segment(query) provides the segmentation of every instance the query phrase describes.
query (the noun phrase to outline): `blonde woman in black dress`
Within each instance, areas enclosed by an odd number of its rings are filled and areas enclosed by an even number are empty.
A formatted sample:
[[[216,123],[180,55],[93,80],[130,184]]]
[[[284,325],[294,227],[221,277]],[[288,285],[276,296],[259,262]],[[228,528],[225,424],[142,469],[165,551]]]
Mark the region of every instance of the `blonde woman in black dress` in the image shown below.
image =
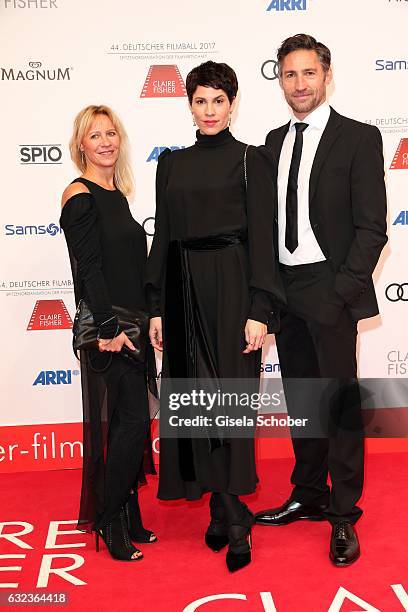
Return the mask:
[[[234,138],[228,127],[235,104],[238,86],[235,72],[225,64],[207,62],[190,71],[186,83],[191,112],[198,129],[194,146],[174,152],[164,151],[159,160],[157,172],[157,200],[155,234],[147,266],[147,298],[151,316],[150,337],[154,348],[163,351],[163,376],[172,378],[259,379],[262,347],[267,333],[267,323],[283,297],[274,251],[273,226],[275,194],[269,156],[265,148],[248,147]],[[199,499],[204,492],[211,491],[210,506],[211,521],[205,536],[207,546],[217,551],[229,544],[226,561],[230,572],[249,564],[251,557],[248,534],[254,521],[252,514],[238,496],[254,492],[257,483],[253,439],[228,439],[217,445],[206,439],[175,440],[162,437],[160,444],[160,463],[159,498],[166,500],[182,498]],[[188,292],[183,284],[187,272],[190,281]],[[191,304],[182,299],[183,294],[191,296]],[[247,177],[245,181],[244,156],[246,160]]]
[[[143,555],[130,541],[149,543],[156,541],[156,535],[142,526],[137,494],[138,482],[145,482],[143,464],[147,471],[154,473],[154,467],[148,447],[150,415],[148,405],[145,364],[137,362],[130,356],[135,347],[119,326],[111,305],[126,307],[131,310],[145,310],[145,304],[143,280],[147,254],[145,232],[132,216],[125,196],[132,190],[132,179],[127,154],[127,138],[123,126],[111,109],[105,106],[88,106],[76,116],[70,147],[72,159],[82,174],[63,191],[61,223],[67,241],[73,276],[76,302],[83,298],[92,312],[99,331],[99,350],[81,351],[81,375],[84,423],[84,452],[82,490],[78,528],[102,536],[112,556],[120,560],[140,560]]]

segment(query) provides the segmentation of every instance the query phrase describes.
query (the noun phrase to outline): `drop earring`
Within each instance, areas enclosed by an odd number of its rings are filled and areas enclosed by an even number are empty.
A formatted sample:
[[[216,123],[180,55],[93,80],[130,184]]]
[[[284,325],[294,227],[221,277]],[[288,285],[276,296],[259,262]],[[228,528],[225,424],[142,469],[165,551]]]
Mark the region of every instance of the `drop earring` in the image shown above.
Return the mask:
[[[230,114],[229,117],[228,123],[228,127],[232,126],[231,125],[232,118],[232,114]]]
[[[193,125],[195,128],[197,124],[196,123],[194,115],[192,114],[193,121]]]
[[[85,165],[85,159],[84,152],[81,150],[80,149],[81,162],[84,167]]]

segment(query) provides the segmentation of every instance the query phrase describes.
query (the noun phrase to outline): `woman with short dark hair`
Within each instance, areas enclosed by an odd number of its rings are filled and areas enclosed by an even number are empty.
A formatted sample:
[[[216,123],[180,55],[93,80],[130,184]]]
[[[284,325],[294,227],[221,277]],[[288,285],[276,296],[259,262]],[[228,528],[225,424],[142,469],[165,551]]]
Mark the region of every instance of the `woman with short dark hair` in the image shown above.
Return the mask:
[[[194,124],[197,128],[196,143],[191,147],[173,152],[168,149],[160,155],[157,173],[156,230],[147,266],[147,298],[151,316],[150,337],[154,348],[164,350],[163,377],[175,379],[249,379],[259,384],[261,349],[266,336],[268,319],[283,297],[276,264],[272,231],[275,199],[270,161],[265,148],[248,147],[234,138],[229,130],[238,88],[236,73],[226,64],[209,61],[193,69],[185,81]],[[227,563],[230,572],[249,564],[251,557],[248,539],[253,521],[253,515],[238,496],[254,492],[257,483],[253,438],[224,438],[211,429],[206,436],[177,439],[161,438],[159,498],[166,500],[184,498],[194,500],[211,491],[210,508],[211,520],[205,539],[208,546],[217,552],[228,544]]]

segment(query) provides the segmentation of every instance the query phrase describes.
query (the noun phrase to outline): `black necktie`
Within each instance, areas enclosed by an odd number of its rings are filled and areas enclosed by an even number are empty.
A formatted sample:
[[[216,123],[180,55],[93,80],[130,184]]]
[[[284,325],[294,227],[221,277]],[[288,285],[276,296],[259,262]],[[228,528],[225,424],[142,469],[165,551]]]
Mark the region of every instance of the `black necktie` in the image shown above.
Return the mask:
[[[296,250],[298,243],[298,177],[303,145],[303,131],[308,127],[308,123],[295,123],[294,125],[296,132],[288,178],[286,201],[286,221],[285,244],[286,248],[292,253]]]

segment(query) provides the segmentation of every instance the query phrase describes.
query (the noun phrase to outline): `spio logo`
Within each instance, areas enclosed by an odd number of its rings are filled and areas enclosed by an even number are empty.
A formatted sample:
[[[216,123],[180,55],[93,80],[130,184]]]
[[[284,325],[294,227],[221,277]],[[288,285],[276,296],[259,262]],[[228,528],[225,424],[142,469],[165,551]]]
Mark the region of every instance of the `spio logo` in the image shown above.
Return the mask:
[[[143,221],[142,226],[148,236],[154,236],[155,230],[155,218],[153,217],[148,217]]]
[[[55,236],[61,232],[61,228],[54,223],[50,223],[48,226],[42,225],[18,225],[8,224],[4,226],[6,236],[33,236],[38,235],[47,236]]]
[[[408,138],[402,138],[399,143],[391,164],[390,169],[408,169]]]
[[[261,69],[261,73],[264,78],[268,80],[275,80],[279,78],[279,73],[278,62],[275,60],[267,60],[262,64]]]
[[[170,147],[163,147],[165,146],[158,147],[154,147],[152,151],[146,160],[147,162],[156,161],[157,163],[159,155],[167,148],[173,151],[186,148],[182,145],[178,146],[174,145]]]
[[[405,60],[393,60],[377,59],[375,63],[376,63],[375,71],[382,71],[384,70],[391,71],[408,70],[408,62]]]
[[[45,145],[19,145],[20,149],[20,163],[24,165],[31,164],[61,164],[62,153],[61,144],[47,144]]]
[[[400,211],[395,220],[393,223],[393,225],[408,225],[408,210],[404,211]]]
[[[72,67],[60,68],[43,68],[42,63],[37,61],[31,61],[28,63],[29,69],[9,68],[1,67],[1,80],[14,81],[22,80],[23,81],[28,81],[71,80],[71,75]]]
[[[269,11],[289,11],[300,10],[302,11],[307,9],[307,0],[272,0],[269,4],[266,10]]]
[[[149,69],[140,97],[143,98],[166,97],[183,97],[187,96],[185,85],[178,68],[177,65],[152,65]]]
[[[408,283],[404,283],[400,284],[396,283],[392,283],[388,285],[385,291],[385,295],[389,301],[394,302],[400,301],[407,302],[408,300]]]
[[[32,386],[42,385],[46,386],[51,385],[68,385],[72,384],[72,376],[79,376],[79,370],[58,370],[54,371],[50,370],[46,370],[40,372],[34,381]]]

